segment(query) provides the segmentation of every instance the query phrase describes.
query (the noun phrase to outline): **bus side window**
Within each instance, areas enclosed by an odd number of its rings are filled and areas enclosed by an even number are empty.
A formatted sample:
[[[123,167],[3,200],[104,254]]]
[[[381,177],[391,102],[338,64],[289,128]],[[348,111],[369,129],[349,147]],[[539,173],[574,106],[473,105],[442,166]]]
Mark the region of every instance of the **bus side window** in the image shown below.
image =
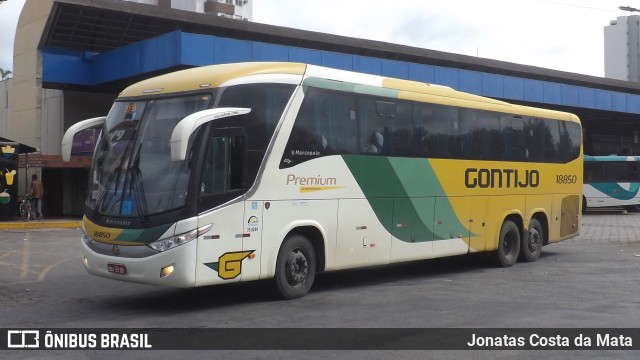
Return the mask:
[[[640,179],[640,175],[638,171],[638,165],[637,163],[633,161],[629,161],[628,163],[627,161],[627,165],[628,175],[627,173],[628,178],[627,182],[636,182]]]
[[[559,142],[558,147],[561,158],[557,160],[564,162],[575,158],[579,155],[581,138],[582,134],[580,126],[578,124],[570,122],[557,122],[559,127]]]
[[[435,123],[433,117],[433,107],[428,104],[414,104],[413,109],[413,117],[412,115],[414,134],[414,155],[418,157],[430,156],[434,155],[434,133],[435,135],[434,127]]]
[[[583,168],[583,174],[584,182],[592,181],[593,179],[593,168],[591,165],[591,163],[585,162]]]
[[[529,120],[527,146],[530,153],[531,159],[535,161],[548,162],[559,162],[559,151],[560,137],[558,121],[538,118],[532,118]]]
[[[391,155],[394,156],[405,157],[410,157],[414,156],[414,144],[418,135],[414,133],[412,121],[411,104],[400,102],[396,106],[396,115],[391,120],[394,131],[393,132],[392,144],[393,148]]]
[[[210,138],[207,148],[201,181],[200,192],[203,195],[213,195],[225,193],[229,191],[241,189],[244,187],[243,180],[244,158],[244,136],[215,136]]]
[[[353,94],[314,88],[309,88],[295,121],[279,168],[290,167],[318,157],[337,154],[359,154],[357,138],[356,100]]]
[[[210,195],[222,193],[225,191],[227,180],[225,171],[227,159],[227,147],[225,143],[227,139],[223,137],[214,137],[210,139],[209,145],[207,148],[205,161],[203,165],[203,169],[200,192],[204,195]]]
[[[525,148],[524,133],[524,124],[523,119],[519,116],[513,116],[506,119],[502,124],[503,138],[504,149],[506,153],[506,159],[510,160],[521,161],[525,160],[527,156],[527,149]]]
[[[435,146],[434,156],[447,158],[459,156],[461,147],[461,139],[459,135],[459,109],[454,107],[439,105],[433,105],[433,119],[435,124],[434,129],[434,148]]]

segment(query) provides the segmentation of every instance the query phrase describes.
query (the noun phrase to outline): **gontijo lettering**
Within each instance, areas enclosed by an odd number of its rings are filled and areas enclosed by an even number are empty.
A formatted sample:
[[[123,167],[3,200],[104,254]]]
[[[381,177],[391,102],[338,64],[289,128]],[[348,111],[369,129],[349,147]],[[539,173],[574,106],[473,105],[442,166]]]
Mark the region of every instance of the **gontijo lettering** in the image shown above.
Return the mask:
[[[536,170],[530,170],[520,171],[516,169],[487,169],[467,168],[465,171],[465,186],[468,188],[515,188],[538,187],[540,180],[540,173]]]

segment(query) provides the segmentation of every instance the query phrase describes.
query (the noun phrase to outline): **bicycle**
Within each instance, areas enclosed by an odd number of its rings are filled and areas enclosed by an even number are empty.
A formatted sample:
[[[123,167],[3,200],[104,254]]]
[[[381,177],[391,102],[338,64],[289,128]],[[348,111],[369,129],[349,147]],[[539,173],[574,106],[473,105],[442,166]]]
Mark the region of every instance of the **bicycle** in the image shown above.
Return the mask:
[[[31,193],[29,193],[25,195],[25,196],[22,200],[19,206],[19,213],[21,218],[25,221],[29,221],[29,220],[34,218],[34,215],[31,202]]]

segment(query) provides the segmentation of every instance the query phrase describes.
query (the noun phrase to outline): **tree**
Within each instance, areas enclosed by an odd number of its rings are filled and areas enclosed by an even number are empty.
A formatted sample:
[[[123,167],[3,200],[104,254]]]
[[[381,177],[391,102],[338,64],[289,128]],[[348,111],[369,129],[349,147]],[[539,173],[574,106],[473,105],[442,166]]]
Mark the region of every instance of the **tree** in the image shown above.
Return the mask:
[[[5,80],[11,73],[12,75],[12,71],[8,70],[3,70],[5,69],[0,68],[0,80]]]

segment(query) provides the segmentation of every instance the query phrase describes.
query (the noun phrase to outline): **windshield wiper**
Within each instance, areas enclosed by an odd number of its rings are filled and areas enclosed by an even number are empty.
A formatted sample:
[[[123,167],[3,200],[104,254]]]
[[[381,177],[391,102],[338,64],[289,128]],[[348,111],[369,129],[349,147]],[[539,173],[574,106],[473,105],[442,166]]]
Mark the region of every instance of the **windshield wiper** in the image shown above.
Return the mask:
[[[141,142],[138,146],[135,157],[127,170],[127,174],[131,174],[129,184],[129,195],[133,194],[137,212],[143,225],[147,222],[147,218],[148,208],[146,202],[146,198],[143,183],[141,179],[142,175],[139,166],[142,144]]]
[[[98,211],[104,213],[117,195],[120,175],[124,166],[125,160],[129,158],[128,155],[129,151],[132,147],[133,141],[130,140],[127,144],[120,157],[118,165],[108,179],[103,191],[99,197],[94,208],[93,215],[95,217]],[[113,195],[108,197],[105,203],[103,203],[111,185],[115,179],[116,182],[113,191]],[[137,132],[136,128],[132,134],[131,139],[135,139]],[[113,146],[109,141],[109,151],[113,151]],[[122,188],[122,197],[124,197],[124,187],[125,181]],[[107,134],[107,140],[110,138]]]
[[[107,180],[103,190],[100,195],[93,210],[92,216],[95,218],[98,211],[104,212],[117,192],[118,184],[117,180],[113,191],[113,196],[110,197],[106,204],[102,204],[108,192],[111,185],[116,178],[120,178],[119,174],[120,174],[123,165],[119,165],[110,176]]]

